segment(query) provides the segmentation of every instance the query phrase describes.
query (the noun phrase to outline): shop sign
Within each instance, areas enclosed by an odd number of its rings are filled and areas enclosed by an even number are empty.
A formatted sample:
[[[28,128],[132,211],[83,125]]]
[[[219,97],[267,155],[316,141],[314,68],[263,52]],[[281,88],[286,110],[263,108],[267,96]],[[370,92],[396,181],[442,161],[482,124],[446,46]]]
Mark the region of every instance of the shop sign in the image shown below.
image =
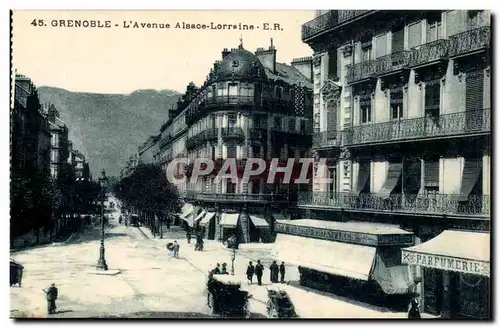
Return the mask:
[[[412,234],[404,235],[378,235],[347,231],[343,231],[301,226],[287,224],[285,223],[276,223],[275,230],[280,233],[296,235],[313,238],[324,239],[334,241],[359,244],[371,246],[386,245],[413,245],[414,241],[414,237]]]
[[[481,275],[489,277],[490,275],[490,263],[488,262],[471,260],[467,260],[456,258],[437,255],[416,253],[402,250],[402,263],[411,265],[415,265],[448,271],[452,271],[472,274]]]

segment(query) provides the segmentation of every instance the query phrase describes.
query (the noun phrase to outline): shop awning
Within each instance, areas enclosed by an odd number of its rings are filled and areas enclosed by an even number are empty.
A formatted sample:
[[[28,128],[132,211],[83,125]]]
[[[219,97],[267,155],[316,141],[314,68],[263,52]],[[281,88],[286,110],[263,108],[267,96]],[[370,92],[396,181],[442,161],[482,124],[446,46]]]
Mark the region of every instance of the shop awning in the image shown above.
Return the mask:
[[[390,248],[377,249],[374,268],[371,274],[372,279],[374,279],[385,293],[390,295],[397,294],[404,294],[408,293],[412,283],[410,280],[409,270],[409,266],[401,263],[401,249],[397,247],[388,247]]]
[[[369,279],[376,253],[376,248],[372,247],[317,239],[284,234],[278,234],[275,242],[274,249],[275,257],[280,260],[293,265],[306,267],[315,270],[335,275],[343,276],[366,281]]]
[[[366,185],[369,179],[370,173],[370,163],[368,162],[363,162],[359,163],[359,168],[357,178],[357,182],[355,185],[355,190],[351,191],[349,195],[358,197],[361,192],[362,192]]]
[[[486,276],[490,277],[490,233],[485,233],[464,231],[446,230],[441,234],[426,242],[415,246],[403,249],[402,256],[402,262],[407,264],[439,269]]]
[[[184,219],[188,216],[193,212],[194,208],[191,204],[186,204],[182,209],[182,211],[180,216],[183,220]]]
[[[221,215],[221,219],[219,223],[220,226],[230,228],[235,228],[237,225],[240,213],[222,213]]]
[[[400,180],[402,172],[403,164],[401,163],[389,163],[388,171],[386,180],[377,194],[379,196],[384,198],[388,198]]]
[[[197,222],[204,217],[204,216],[207,212],[203,210],[196,216],[196,219],[195,217],[194,222]]]
[[[200,221],[200,225],[205,226],[208,224],[215,215],[217,213],[213,212],[207,212],[207,213],[204,218]]]
[[[259,228],[268,227],[270,227],[269,226],[266,220],[261,217],[256,216],[252,215],[250,215],[250,218],[255,227]]]
[[[272,216],[275,220],[286,220],[285,216],[281,213],[273,213]]]
[[[466,158],[464,162],[464,167],[463,169],[460,193],[459,195],[454,196],[454,199],[458,201],[467,201],[470,193],[476,184],[477,183],[482,166],[479,159],[470,159]]]

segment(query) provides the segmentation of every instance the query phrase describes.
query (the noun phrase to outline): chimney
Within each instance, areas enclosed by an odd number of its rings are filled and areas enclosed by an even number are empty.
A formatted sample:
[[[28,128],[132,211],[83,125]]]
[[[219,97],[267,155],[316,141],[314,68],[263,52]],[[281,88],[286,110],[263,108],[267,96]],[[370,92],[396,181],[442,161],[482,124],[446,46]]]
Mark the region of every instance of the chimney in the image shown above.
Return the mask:
[[[268,50],[264,50],[263,48],[258,48],[255,54],[261,62],[263,65],[265,67],[273,72],[276,72],[276,50],[273,44],[273,41],[271,37],[271,44]]]
[[[222,52],[222,59],[223,59],[228,55],[230,54],[230,50],[229,52],[227,48],[224,48]]]
[[[31,94],[32,90],[32,84],[31,79],[23,75],[19,74],[15,76],[15,84],[19,86],[25,90],[29,94]]]
[[[312,57],[303,57],[299,58],[296,58],[292,60],[291,66],[295,68],[310,81],[314,80],[313,79],[313,64]]]

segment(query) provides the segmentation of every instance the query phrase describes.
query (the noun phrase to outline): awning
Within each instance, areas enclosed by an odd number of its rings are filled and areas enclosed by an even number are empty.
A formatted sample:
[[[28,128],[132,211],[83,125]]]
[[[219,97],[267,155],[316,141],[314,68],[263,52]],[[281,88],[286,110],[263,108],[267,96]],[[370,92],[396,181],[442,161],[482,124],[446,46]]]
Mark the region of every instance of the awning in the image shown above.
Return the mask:
[[[181,209],[181,213],[188,212],[186,211],[192,210],[193,206],[191,204],[187,203],[186,204],[185,203]]]
[[[252,215],[250,215],[250,218],[254,225],[254,226],[258,228],[269,227],[269,226],[266,220],[260,217]]]
[[[281,213],[273,213],[272,216],[275,220],[286,220],[285,216]]]
[[[182,211],[180,216],[183,220],[184,219],[193,212],[194,208],[191,204],[187,204],[183,206]]]
[[[200,220],[207,212],[203,210],[202,210],[194,220],[194,222],[196,222]]]
[[[217,213],[213,212],[207,212],[207,213],[203,219],[201,220],[200,225],[202,226],[206,226],[211,220],[215,215]]]
[[[384,198],[388,198],[400,180],[402,172],[403,164],[401,163],[389,163],[389,169],[388,167],[387,177],[382,187],[377,194],[379,196]]]
[[[470,159],[466,158],[464,161],[464,166],[462,176],[461,187],[459,195],[454,196],[454,199],[458,201],[467,201],[470,193],[476,184],[482,167],[480,159]]]
[[[306,267],[315,270],[335,275],[343,276],[366,281],[368,280],[371,272],[375,257],[376,251],[375,247],[350,244],[291,235],[282,234],[278,234],[274,246],[274,252],[277,259],[293,265]]]
[[[221,215],[221,219],[219,223],[219,225],[224,227],[231,228],[235,228],[237,225],[240,213],[232,213],[230,214],[226,213],[222,213]]]
[[[486,233],[450,230],[445,230],[441,234],[426,242],[415,246],[403,249],[402,256],[402,262],[407,264],[438,269],[486,276],[490,277],[490,234]]]
[[[409,266],[401,263],[401,249],[397,247],[388,247],[390,248],[377,249],[377,254],[375,260],[375,264],[371,276],[379,285],[384,292],[389,295],[398,294],[404,294],[408,293],[412,284],[409,273]]]
[[[355,189],[350,192],[349,195],[358,197],[361,192],[362,192],[366,185],[369,179],[370,173],[370,162],[360,162],[359,164],[359,168],[357,178],[357,182],[355,186]]]

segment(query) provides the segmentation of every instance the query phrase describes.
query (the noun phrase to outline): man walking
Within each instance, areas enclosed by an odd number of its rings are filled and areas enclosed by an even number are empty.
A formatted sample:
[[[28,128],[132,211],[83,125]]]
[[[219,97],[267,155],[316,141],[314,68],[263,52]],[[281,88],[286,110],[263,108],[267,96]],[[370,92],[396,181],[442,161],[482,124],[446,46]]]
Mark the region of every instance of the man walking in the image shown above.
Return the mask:
[[[51,314],[55,314],[56,308],[56,300],[58,296],[58,289],[56,288],[54,283],[52,283],[51,286],[43,290],[44,291],[46,295],[47,305],[47,311],[49,315]]]
[[[264,269],[263,265],[261,263],[259,259],[257,262],[257,265],[255,267],[255,274],[257,277],[258,285],[261,286],[262,284],[262,277]]]
[[[283,283],[285,282],[285,265],[283,261],[282,261],[279,267],[280,278],[280,282]]]
[[[279,268],[276,262],[277,261],[273,261],[271,265],[270,266],[270,277],[271,283],[277,283],[278,281],[278,274]]]
[[[174,241],[173,250],[175,259],[176,258],[180,257],[179,256],[179,252],[180,246],[177,242],[178,241]]]
[[[253,276],[255,272],[255,268],[252,263],[252,261],[250,261],[246,271],[247,277],[248,280],[250,285],[252,284]]]

